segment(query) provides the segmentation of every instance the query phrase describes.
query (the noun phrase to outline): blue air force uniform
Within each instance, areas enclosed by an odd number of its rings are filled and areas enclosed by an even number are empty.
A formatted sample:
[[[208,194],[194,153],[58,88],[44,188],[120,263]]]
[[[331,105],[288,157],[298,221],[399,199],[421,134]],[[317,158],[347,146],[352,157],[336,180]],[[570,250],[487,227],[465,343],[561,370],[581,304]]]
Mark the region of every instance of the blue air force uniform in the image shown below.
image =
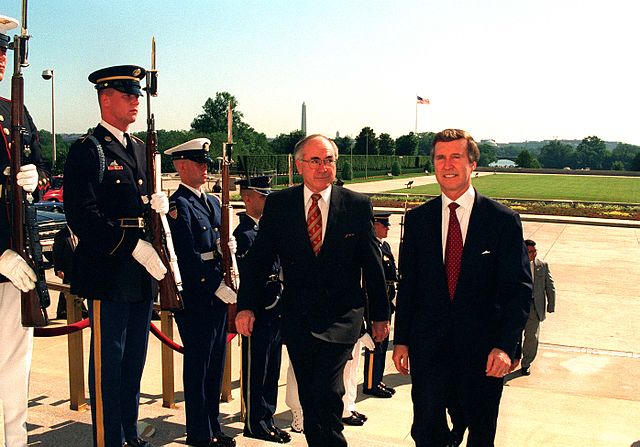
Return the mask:
[[[91,400],[94,446],[121,447],[124,441],[138,440],[137,423],[140,383],[146,356],[153,297],[157,288],[154,280],[141,264],[132,257],[132,252],[140,239],[145,239],[144,218],[147,209],[149,187],[145,172],[146,162],[145,145],[140,139],[123,135],[118,129],[103,121],[93,132],[77,140],[70,148],[64,171],[64,198],[67,223],[80,240],[74,253],[71,292],[88,300],[92,334],[89,365],[89,388]],[[117,66],[91,73],[89,80],[96,84],[96,89],[113,88],[120,92],[141,96],[139,80],[144,76],[144,69],[134,66]]]
[[[174,314],[185,350],[183,372],[188,445],[208,445],[210,438],[223,438],[218,420],[220,395],[226,350],[226,336],[227,306],[214,294],[223,278],[221,259],[216,243],[220,236],[219,230],[221,223],[221,205],[217,199],[181,184],[171,197],[168,218],[183,283],[183,297],[184,309]],[[208,150],[209,140],[201,137],[165,151],[165,155],[171,155],[174,160],[186,159],[202,163],[209,162]],[[234,445],[232,441],[224,440],[214,445]]]
[[[282,348],[280,306],[278,305],[282,288],[279,278],[280,266],[277,260],[273,265],[265,285],[263,296],[258,299],[260,306],[256,312],[252,335],[248,337],[243,336],[242,347],[243,396],[246,411],[244,432],[265,438],[271,433],[276,437],[283,437],[278,429],[274,430],[275,424],[273,417],[277,405],[278,383],[280,372]],[[245,213],[239,214],[240,221],[234,233],[239,247],[236,254],[241,280],[245,268],[244,257],[251,246],[258,232],[258,223]]]
[[[390,397],[395,391],[382,383],[385,368],[386,354],[390,337],[386,337],[381,343],[377,343],[374,351],[365,348],[365,354],[363,392],[366,394],[372,394],[378,397]],[[398,280],[396,264],[392,250],[388,242],[378,239],[379,246],[382,253],[382,261],[390,307],[392,314],[394,310],[394,306],[392,302],[396,295],[396,285]],[[389,219],[390,213],[375,213],[374,220],[388,227],[390,226]]]

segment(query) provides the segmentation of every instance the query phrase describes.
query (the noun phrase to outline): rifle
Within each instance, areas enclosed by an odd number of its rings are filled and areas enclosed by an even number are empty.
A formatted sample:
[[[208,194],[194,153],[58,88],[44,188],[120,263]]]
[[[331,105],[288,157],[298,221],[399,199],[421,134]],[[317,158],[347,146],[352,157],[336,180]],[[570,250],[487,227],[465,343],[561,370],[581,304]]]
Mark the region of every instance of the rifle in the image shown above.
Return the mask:
[[[221,170],[222,180],[221,207],[221,217],[220,244],[222,251],[222,267],[225,284],[232,289],[237,292],[238,288],[238,280],[237,269],[235,265],[235,258],[231,253],[228,246],[231,233],[232,217],[233,210],[230,204],[229,189],[230,185],[229,172],[229,167],[232,162],[233,136],[232,125],[232,110],[231,101],[229,101],[227,113],[228,129],[228,138],[226,143],[223,143],[222,152]],[[227,311],[227,331],[230,333],[237,333],[235,325],[235,319],[237,312],[237,304],[228,304]]]
[[[22,156],[29,157],[31,150],[29,146],[24,144],[23,137],[26,131],[24,124],[25,111],[24,106],[24,80],[22,74],[22,68],[28,66],[28,42],[29,36],[27,32],[27,0],[23,0],[22,7],[21,34],[14,36],[12,47],[14,51],[14,70],[11,86],[11,161],[10,166],[11,174],[12,224],[11,229],[12,247],[28,264],[37,276],[35,289],[28,292],[21,292],[21,318],[23,327],[39,327],[46,326],[49,322],[46,310],[50,303],[50,299],[45,277],[45,272],[42,261],[42,251],[40,243],[35,209],[32,195],[23,191],[13,180],[19,171],[22,164]]]
[[[408,202],[409,194],[406,195],[404,206],[404,210],[403,214],[401,218],[400,227],[400,237],[398,257],[397,264],[397,268],[398,273],[397,275],[399,281],[402,275],[401,272],[401,266],[402,252],[404,241],[404,220],[405,220],[408,207]]]
[[[183,309],[182,292],[182,282],[170,231],[166,217],[155,212],[149,206],[147,223],[151,242],[168,272],[159,283],[160,306],[162,310],[176,311]],[[157,142],[157,133],[155,127],[155,118],[151,110],[151,96],[157,96],[157,76],[155,52],[155,39],[152,37],[152,68],[146,72],[147,112],[147,125],[146,148],[147,161],[146,170],[147,178],[151,186],[150,195],[161,190],[161,165]]]

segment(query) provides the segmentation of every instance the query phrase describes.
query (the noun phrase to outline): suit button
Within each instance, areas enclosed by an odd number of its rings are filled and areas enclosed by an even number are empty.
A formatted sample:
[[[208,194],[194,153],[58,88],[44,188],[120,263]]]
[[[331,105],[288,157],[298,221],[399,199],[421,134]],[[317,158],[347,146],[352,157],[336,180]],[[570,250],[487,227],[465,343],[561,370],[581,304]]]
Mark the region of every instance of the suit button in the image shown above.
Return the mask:
[[[121,180],[120,179],[116,179],[116,184],[122,183],[121,182]]]
[[[0,122],[3,122],[4,121],[4,117],[1,113],[0,115]]]
[[[138,179],[138,184],[141,185],[143,184],[143,180],[142,179]]]
[[[201,282],[205,282],[207,280],[204,278],[205,277],[201,278]]]
[[[204,230],[207,230],[207,227],[206,226],[201,228]]]
[[[10,130],[7,128],[3,128],[3,130],[5,134],[5,135],[9,135],[10,134]]]

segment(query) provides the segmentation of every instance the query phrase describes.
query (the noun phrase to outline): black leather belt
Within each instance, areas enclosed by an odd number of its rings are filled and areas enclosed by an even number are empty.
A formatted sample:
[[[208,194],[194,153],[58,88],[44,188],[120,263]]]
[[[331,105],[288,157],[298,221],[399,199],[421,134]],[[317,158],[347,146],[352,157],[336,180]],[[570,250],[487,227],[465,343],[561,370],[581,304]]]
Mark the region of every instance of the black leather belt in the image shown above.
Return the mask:
[[[145,227],[145,223],[144,218],[140,217],[138,218],[121,218],[116,220],[121,228],[136,228],[141,229]]]

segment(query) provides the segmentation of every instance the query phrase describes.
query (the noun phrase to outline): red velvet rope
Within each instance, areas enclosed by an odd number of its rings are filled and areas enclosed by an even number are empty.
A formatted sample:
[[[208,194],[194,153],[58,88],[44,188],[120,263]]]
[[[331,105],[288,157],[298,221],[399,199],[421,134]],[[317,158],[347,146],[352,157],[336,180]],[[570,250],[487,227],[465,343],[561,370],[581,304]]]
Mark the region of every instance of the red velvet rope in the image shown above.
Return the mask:
[[[57,327],[42,327],[34,328],[34,336],[39,337],[50,337],[69,334],[89,327],[90,323],[88,317],[78,322],[63,326]],[[175,351],[180,353],[184,353],[184,347],[176,343],[165,335],[160,329],[155,326],[152,322],[150,325],[150,332],[158,338],[163,343]],[[227,334],[227,344],[234,338],[236,334]]]

